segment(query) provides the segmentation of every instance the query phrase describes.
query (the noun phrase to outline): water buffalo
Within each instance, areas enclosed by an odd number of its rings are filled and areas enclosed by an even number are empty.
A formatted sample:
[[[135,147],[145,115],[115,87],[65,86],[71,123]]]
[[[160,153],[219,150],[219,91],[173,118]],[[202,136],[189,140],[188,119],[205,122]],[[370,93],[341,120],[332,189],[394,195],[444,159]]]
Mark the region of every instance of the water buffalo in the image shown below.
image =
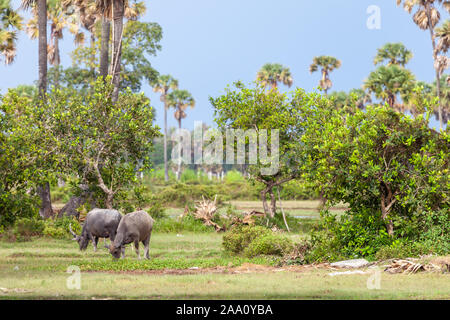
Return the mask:
[[[141,259],[139,251],[139,242],[143,242],[145,249],[145,258],[150,259],[149,254],[149,245],[153,224],[153,220],[147,212],[143,211],[136,211],[125,215],[120,221],[114,241],[110,245],[110,252],[114,258],[119,258],[121,254],[123,259],[125,255],[125,245],[133,242],[134,244],[136,253],[139,259]]]
[[[88,213],[82,229],[81,235],[75,234],[70,225],[70,231],[74,237],[73,240],[76,240],[79,244],[80,250],[85,250],[88,245],[90,240],[92,240],[95,252],[97,249],[97,244],[100,237],[104,238],[110,238],[112,243],[115,239],[118,226],[123,216],[116,210],[108,209],[94,209]],[[106,239],[105,240],[105,247],[109,248],[106,244]]]

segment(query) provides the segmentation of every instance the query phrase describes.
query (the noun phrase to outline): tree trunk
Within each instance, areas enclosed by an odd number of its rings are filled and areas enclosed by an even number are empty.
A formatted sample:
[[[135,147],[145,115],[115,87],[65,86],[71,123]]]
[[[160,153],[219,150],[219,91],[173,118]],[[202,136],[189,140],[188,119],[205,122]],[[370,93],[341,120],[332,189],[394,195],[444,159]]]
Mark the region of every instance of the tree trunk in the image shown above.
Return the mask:
[[[90,46],[92,50],[92,53],[90,59],[90,74],[95,78],[96,71],[95,70],[95,60],[96,54],[95,41],[96,41],[94,33],[91,33],[90,40]]]
[[[121,49],[123,27],[124,5],[124,0],[113,0],[113,50],[111,60],[111,65],[110,72],[112,76],[112,83],[114,87],[112,97],[112,101],[115,102],[118,100],[119,91],[120,87],[120,75],[121,53]]]
[[[39,31],[38,40],[39,67],[39,94],[43,99],[47,90],[47,4],[46,0],[38,0],[38,27]]]
[[[39,186],[38,185],[37,192],[38,194],[41,199],[41,206],[39,210],[39,212],[40,216],[44,219],[46,219],[52,216],[53,215],[53,211],[51,202],[50,191],[50,186],[48,182],[47,182],[43,184]]]
[[[109,209],[113,209],[113,200],[114,194],[112,193],[108,193],[107,196],[105,203],[106,208]]]
[[[270,211],[269,208],[266,197],[267,192],[268,192],[267,188],[262,190],[260,196],[261,196],[261,200],[263,205],[263,209],[266,216],[267,217]]]
[[[105,17],[102,17],[102,22],[101,41],[100,62],[100,74],[104,79],[108,75],[109,55],[109,50],[110,28],[110,24],[109,20]]]
[[[273,218],[275,217],[276,211],[276,198],[273,191],[273,186],[270,186],[269,193],[271,199],[270,208],[270,217]]]
[[[426,12],[430,34],[431,40],[432,40],[433,58],[434,63],[436,64],[437,59],[437,55],[435,39],[434,32],[431,20],[431,9],[429,4],[427,4],[426,7]],[[438,113],[440,128],[441,131],[443,128],[442,108],[441,97],[440,78],[439,69],[435,67],[436,81],[436,85],[437,97],[439,98]]]
[[[388,185],[385,184],[387,195],[384,190],[381,190],[381,204],[382,218],[386,225],[387,232],[390,236],[394,236],[393,224],[392,220],[388,219],[388,215],[393,205],[395,204],[396,200],[391,190]]]
[[[38,8],[38,28],[39,32],[38,39],[38,53],[39,75],[39,80],[38,84],[39,90],[39,95],[42,100],[45,100],[47,88],[47,4],[46,0],[38,0],[37,4]],[[50,187],[49,183],[47,182],[38,187],[37,193],[41,199],[41,206],[38,213],[44,218],[50,217],[53,213],[51,204]]]
[[[179,180],[181,176],[181,161],[182,157],[181,156],[181,152],[180,153],[179,151],[179,156],[177,172],[177,180]],[[179,119],[178,120],[179,134],[181,134],[181,118]],[[178,147],[179,145],[180,151],[181,151],[181,135],[180,137],[180,141]]]
[[[59,87],[60,74],[60,68],[59,70],[60,64],[60,56],[58,32],[55,36],[54,40],[54,44],[55,56],[54,65],[56,69],[55,76],[55,86],[58,87]]]
[[[164,164],[165,176],[165,180],[166,182],[169,181],[168,168],[167,149],[167,133],[168,135],[167,128],[167,109],[165,99],[164,97]]]

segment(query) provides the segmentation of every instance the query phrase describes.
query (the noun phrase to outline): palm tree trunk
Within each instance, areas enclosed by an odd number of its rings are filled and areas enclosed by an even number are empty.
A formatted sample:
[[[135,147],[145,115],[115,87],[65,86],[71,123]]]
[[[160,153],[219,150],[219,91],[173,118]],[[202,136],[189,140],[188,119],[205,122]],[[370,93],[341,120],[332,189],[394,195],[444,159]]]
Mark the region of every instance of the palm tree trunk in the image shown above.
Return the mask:
[[[47,88],[47,4],[46,0],[38,0],[37,4],[38,8],[38,28],[39,32],[38,41],[39,81],[39,94],[42,100],[46,100],[45,99]],[[39,212],[42,218],[46,218],[50,217],[53,213],[51,202],[50,190],[50,186],[48,182],[38,186],[38,194],[41,199],[41,206]]]
[[[38,38],[39,66],[39,94],[43,99],[47,90],[47,4],[46,0],[38,0],[38,24],[39,34]]]
[[[169,181],[168,168],[167,149],[167,112],[166,101],[164,104],[164,164],[165,176],[165,180],[166,182]]]
[[[179,156],[177,172],[177,180],[179,180],[181,176],[181,152],[179,152]],[[179,135],[181,134],[181,118],[178,119]],[[180,150],[178,150],[181,151],[181,140],[180,140],[179,145],[178,143]],[[181,137],[180,135],[180,139],[181,139]]]
[[[111,63],[111,67],[112,83],[114,87],[112,97],[113,102],[116,102],[118,99],[120,84],[120,73],[121,51],[121,47],[123,27],[124,5],[124,0],[113,0],[113,49]]]
[[[90,57],[90,73],[95,79],[95,66],[94,68],[95,62],[95,58],[96,54],[95,43],[96,39],[95,38],[95,34],[93,33],[91,33],[90,40],[90,46],[92,50],[91,51],[92,53]]]
[[[433,56],[434,63],[436,63],[437,59],[436,43],[435,42],[434,32],[431,20],[431,8],[429,4],[427,2],[426,7],[426,12],[430,34],[431,40],[432,40]],[[440,80],[439,69],[435,67],[436,81],[436,87],[437,95],[439,99],[438,112],[439,121],[440,125],[440,127],[441,131],[443,127],[442,110],[441,95]]]
[[[58,35],[57,33],[54,39],[54,44],[55,56],[54,65],[56,70],[55,75],[55,86],[58,87],[59,87],[60,69],[60,59],[59,40]]]
[[[109,57],[109,49],[110,29],[111,29],[109,20],[105,17],[102,17],[102,22],[101,41],[100,62],[100,76],[104,77],[105,79],[108,73]]]

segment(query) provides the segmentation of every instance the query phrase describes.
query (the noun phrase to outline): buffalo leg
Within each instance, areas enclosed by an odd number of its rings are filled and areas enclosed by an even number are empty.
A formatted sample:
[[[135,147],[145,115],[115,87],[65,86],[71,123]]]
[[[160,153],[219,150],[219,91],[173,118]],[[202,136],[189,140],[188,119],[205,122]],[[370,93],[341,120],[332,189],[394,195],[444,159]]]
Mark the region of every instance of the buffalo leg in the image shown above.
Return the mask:
[[[138,259],[141,259],[139,249],[139,240],[136,240],[134,241],[135,251],[138,256]]]
[[[125,258],[125,246],[121,246],[121,257],[122,259]]]
[[[97,237],[93,237],[93,242],[94,252],[98,251],[97,250],[97,246],[99,238]]]
[[[107,244],[106,238],[104,238],[104,247],[108,249],[109,249],[109,246]]]
[[[145,253],[145,257],[146,259],[150,259],[149,254],[149,246],[151,234],[150,236],[149,234],[148,238],[143,241],[144,247],[145,247],[144,251]]]

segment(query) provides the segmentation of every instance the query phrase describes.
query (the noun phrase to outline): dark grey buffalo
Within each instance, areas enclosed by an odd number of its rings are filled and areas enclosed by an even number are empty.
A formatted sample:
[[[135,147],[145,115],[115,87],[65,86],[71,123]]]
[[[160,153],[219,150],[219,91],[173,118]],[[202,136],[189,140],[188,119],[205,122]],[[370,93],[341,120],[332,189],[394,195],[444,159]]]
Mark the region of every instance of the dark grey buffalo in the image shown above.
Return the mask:
[[[94,209],[88,213],[82,229],[81,236],[74,233],[70,226],[70,231],[74,236],[73,240],[76,240],[79,244],[80,250],[85,250],[89,244],[89,240],[93,242],[94,250],[95,252],[97,249],[97,244],[100,237],[105,239],[105,247],[109,248],[106,244],[106,238],[110,238],[112,243],[115,239],[118,226],[123,216],[116,210],[108,209]]]
[[[150,259],[149,254],[149,246],[152,229],[154,221],[146,211],[136,211],[125,215],[121,220],[117,229],[116,237],[110,246],[110,252],[115,258],[119,258],[121,254],[123,259],[125,255],[125,244],[134,243],[136,253],[140,260],[139,246],[139,242],[143,242],[145,249],[145,258]]]

